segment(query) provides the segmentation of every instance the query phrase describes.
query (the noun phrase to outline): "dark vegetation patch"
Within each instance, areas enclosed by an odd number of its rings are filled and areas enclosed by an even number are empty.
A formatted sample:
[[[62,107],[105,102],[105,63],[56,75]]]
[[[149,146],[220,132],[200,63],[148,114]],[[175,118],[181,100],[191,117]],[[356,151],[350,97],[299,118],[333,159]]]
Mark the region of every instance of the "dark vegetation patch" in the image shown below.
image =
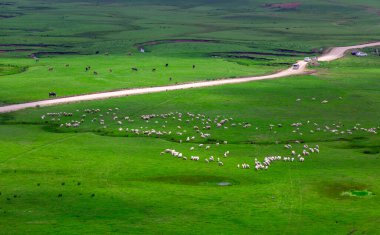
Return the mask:
[[[64,47],[68,48],[73,46],[66,45],[52,44],[44,44],[40,43],[42,44],[0,44],[0,47],[44,47],[42,48],[49,47]]]
[[[11,121],[15,119],[15,116],[13,114],[9,113],[4,113],[0,115],[0,123],[5,124],[7,122]]]
[[[302,4],[299,2],[290,2],[288,3],[272,3],[264,4],[263,6],[267,8],[274,9],[286,10],[290,10],[299,8]]]
[[[60,52],[54,51],[56,52],[37,52],[30,55],[32,57],[41,57],[55,55],[77,55],[81,53],[77,52]]]
[[[211,56],[219,56],[227,54],[238,55],[258,55],[273,56],[290,57],[294,57],[298,55],[293,54],[279,53],[261,52],[246,52],[238,51],[234,51],[232,52],[215,52],[211,53]]]
[[[380,145],[375,145],[372,143],[366,142],[365,140],[367,139],[361,139],[357,138],[357,139],[350,140],[346,140],[344,141],[349,141],[348,143],[342,146],[340,146],[340,148],[347,149],[356,149],[363,153],[363,154],[374,155],[379,154],[380,152]]]
[[[50,10],[55,9],[55,8],[43,6],[18,6],[17,8],[24,10],[29,10],[33,11],[38,10]]]
[[[345,192],[358,191],[368,191],[369,186],[361,183],[353,182],[333,182],[335,183],[328,182],[324,182],[320,187],[320,191],[325,195],[329,197],[336,198],[343,198],[341,194]]]
[[[6,64],[0,64],[0,76],[9,75],[25,72],[27,69],[27,67],[18,66]]]
[[[343,193],[342,191],[341,196],[348,197],[366,197],[375,195],[371,192],[367,190],[352,190],[344,192]]]
[[[380,153],[380,147],[374,147],[372,148],[371,148],[363,150],[363,153],[366,154],[371,155],[375,155]]]
[[[219,41],[217,40],[213,40],[195,39],[167,39],[165,40],[161,40],[149,41],[135,44],[134,46],[139,48],[142,47],[146,46],[163,44],[168,43],[219,43]]]
[[[22,12],[15,11],[3,10],[5,11],[1,11],[0,14],[0,18],[12,18],[24,15],[24,13]]]
[[[294,63],[287,63],[284,62],[280,63],[273,63],[265,64],[263,65],[270,66],[290,66]]]
[[[7,28],[3,28],[3,30],[7,30],[21,32],[25,33],[26,32],[34,33],[39,32],[44,32],[48,31],[47,29],[37,28],[18,28],[11,27]],[[9,36],[8,34],[7,36]]]
[[[108,34],[114,33],[118,33],[121,31],[119,30],[110,30],[106,31],[94,31],[88,32],[78,33],[71,35],[65,35],[61,37],[68,37],[66,36],[72,37],[89,38],[91,38],[100,39],[104,37]],[[50,37],[54,37],[53,35]]]
[[[32,49],[7,49],[3,50],[0,50],[0,53],[4,53],[15,52],[25,52],[32,51]]]
[[[0,6],[12,6],[16,4],[13,2],[0,2]]]
[[[308,51],[310,52],[301,51],[286,49],[274,49],[274,51],[282,52],[285,53],[300,54],[305,54],[309,55],[314,54],[317,52],[315,51]]]
[[[21,15],[23,14],[0,14],[0,18],[6,19],[9,18],[13,18]]]
[[[224,57],[224,58],[241,59],[257,60],[258,61],[273,61],[274,59],[269,58],[257,57],[245,55],[226,55],[222,57]]]

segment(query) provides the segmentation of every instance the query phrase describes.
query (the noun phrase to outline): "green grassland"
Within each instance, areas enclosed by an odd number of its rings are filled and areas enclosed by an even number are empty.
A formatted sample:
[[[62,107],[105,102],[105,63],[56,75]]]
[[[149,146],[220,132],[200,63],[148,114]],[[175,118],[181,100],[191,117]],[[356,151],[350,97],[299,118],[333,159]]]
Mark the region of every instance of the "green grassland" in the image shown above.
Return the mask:
[[[298,1],[302,4],[294,9],[282,9],[265,6],[270,1],[196,1],[192,2],[164,1],[57,1],[51,2],[37,0],[31,1],[18,0],[2,3],[0,10],[1,24],[0,63],[25,68],[18,74],[1,73],[0,86],[7,87],[0,92],[0,104],[16,103],[47,98],[47,92],[54,91],[61,97],[78,94],[145,86],[154,86],[203,80],[255,75],[274,72],[285,67],[304,56],[317,55],[325,48],[337,45],[349,45],[376,40],[380,37],[379,14],[380,5],[375,1],[368,1],[359,3],[343,1]],[[177,40],[211,40],[206,42],[181,42]],[[170,69],[164,71],[162,66],[167,63],[171,63]],[[132,73],[131,67],[142,68],[138,73]],[[93,69],[88,73],[84,73],[84,68],[89,65]],[[35,63],[31,55],[39,57],[41,62]],[[144,54],[138,52],[139,46],[147,49]],[[199,67],[195,70],[190,69],[193,64]],[[150,72],[154,68],[158,68],[156,73]],[[98,72],[98,76],[92,76],[94,71]],[[53,72],[48,72],[48,68],[54,68]],[[67,63],[70,67],[64,68]]]
[[[380,136],[372,130],[380,129],[380,57],[372,53],[374,48],[368,48],[369,57],[363,58],[348,56],[343,59],[311,68],[315,74],[248,83],[158,93],[24,110],[0,115],[0,234],[378,234],[380,229],[380,174]],[[265,74],[277,71],[306,56],[318,55],[327,47],[349,45],[380,40],[380,2],[372,0],[321,0],[315,1],[299,0],[300,6],[294,9],[282,9],[266,5],[274,2],[265,0],[207,1],[146,0],[72,1],[13,0],[0,3],[0,105],[45,99],[51,90],[61,96],[124,89]],[[254,171],[254,159],[261,161],[267,156],[290,156],[290,150],[283,148],[289,142],[298,153],[305,143],[312,147],[320,145],[320,153],[306,157],[305,162],[274,162],[268,170]],[[191,118],[188,113],[204,115],[212,120],[230,118],[225,127],[204,130],[205,120]],[[168,148],[176,149],[188,157],[192,155],[202,157],[199,162],[159,154]],[[141,120],[141,115],[174,113],[169,119],[155,118],[148,121]],[[220,166],[215,162],[205,163],[204,159],[212,155],[221,159],[225,165]],[[199,126],[209,137],[202,139],[193,126]],[[241,163],[250,163],[251,169],[236,168]],[[142,134],[153,129],[166,134]],[[72,113],[72,116],[51,116],[63,112]],[[80,123],[79,127],[64,127],[68,123]],[[138,47],[145,47],[146,53],[139,53]],[[229,182],[231,186],[218,186],[222,182]],[[224,151],[230,151],[229,157],[223,158]],[[187,143],[186,137],[196,137]],[[89,114],[88,109],[100,111]],[[211,146],[208,150],[198,144]],[[295,128],[293,123],[303,123]],[[40,59],[37,63],[32,54]]]
[[[115,53],[121,53],[132,50],[134,44],[153,40],[183,38],[212,39],[232,42],[250,46],[258,45],[262,48],[296,48],[308,50],[315,47],[350,44],[373,40],[377,40],[379,36],[378,11],[380,4],[375,1],[358,2],[352,1],[297,1],[303,4],[298,9],[283,9],[263,7],[271,1],[252,1],[248,0],[228,1],[194,1],[190,2],[166,1],[55,1],[52,5],[45,1],[27,1],[19,0],[7,4],[3,4],[1,10],[2,20],[1,31],[3,35],[2,44],[19,44],[18,49],[52,51],[75,52],[87,54],[93,54],[97,51]]]
[[[55,91],[60,97],[65,96],[109,90],[166,85],[195,81],[257,75],[271,73],[286,67],[286,61],[282,58],[269,61],[250,62],[239,59],[208,58],[164,57],[138,54],[130,56],[113,55],[69,56],[63,56],[43,59],[38,62],[28,59],[15,58],[4,60],[4,62],[16,64],[28,68],[24,72],[0,77],[0,85],[8,89],[0,91],[0,99],[2,103],[27,102],[25,101],[47,99],[49,91]],[[91,66],[90,70],[86,71],[86,66]],[[138,68],[138,71],[132,71],[132,68]],[[167,62],[169,66],[165,67]]]
[[[340,125],[342,130],[350,129],[359,123],[364,128],[379,127],[379,61],[376,56],[365,58],[350,57],[331,63],[323,64],[316,74],[243,84],[161,93],[27,110],[1,116],[1,199],[2,205],[0,210],[1,230],[13,233],[52,233],[59,234],[82,233],[179,234],[339,234],[376,234],[379,228],[379,135],[359,130],[353,133],[309,132],[316,129],[313,123],[317,123],[320,127]],[[276,162],[268,171],[242,170],[235,166],[244,162],[252,164],[255,157],[261,160],[266,156],[290,154],[282,145],[298,139],[312,146],[319,145],[322,152],[309,158],[303,163]],[[209,117],[233,117],[227,129],[211,128],[211,138],[178,143],[188,135],[197,135],[192,127],[201,121],[185,123],[187,112],[204,114]],[[121,128],[161,129],[172,130],[173,134],[161,136],[138,135],[117,130]],[[174,148],[189,156],[194,154],[202,157],[201,162],[187,161],[160,154],[165,148]],[[183,122],[176,119],[153,119],[146,123],[139,116],[146,114],[162,114],[179,111],[184,114]],[[73,116],[54,120],[49,116],[41,120],[43,114],[72,111]],[[215,162],[207,164],[202,160],[210,155],[223,158],[224,166],[219,168]],[[61,123],[84,119],[79,128],[60,127]],[[346,192],[354,191],[374,193],[368,196],[348,196]],[[91,120],[100,114],[104,115],[105,126]],[[85,109],[101,109],[99,113],[83,116]],[[252,124],[247,128],[230,126],[231,122]],[[290,124],[302,121],[303,125],[298,133]],[[212,146],[209,151],[196,146],[201,143]],[[219,187],[218,182],[230,182],[233,186]],[[124,122],[120,125],[112,119],[116,115]],[[228,150],[232,153],[227,159],[221,155]],[[130,123],[122,119],[125,115],[135,121]],[[175,132],[187,130],[183,137]],[[293,144],[297,152],[302,145]],[[274,130],[269,130],[269,124],[275,124]],[[228,144],[215,145],[226,140]],[[189,147],[196,147],[193,153]]]

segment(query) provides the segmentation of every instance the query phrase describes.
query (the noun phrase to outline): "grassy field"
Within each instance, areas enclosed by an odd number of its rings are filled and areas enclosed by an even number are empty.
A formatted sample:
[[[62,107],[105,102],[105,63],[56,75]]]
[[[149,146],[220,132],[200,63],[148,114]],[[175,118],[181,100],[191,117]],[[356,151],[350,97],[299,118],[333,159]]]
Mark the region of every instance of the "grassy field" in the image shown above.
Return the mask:
[[[17,74],[0,71],[0,87],[7,87],[0,92],[0,105],[36,100],[46,99],[48,92],[53,91],[62,97],[78,94],[145,86],[163,85],[210,79],[217,79],[270,73],[289,66],[293,62],[306,56],[317,55],[326,48],[337,45],[349,45],[376,40],[380,37],[379,18],[380,4],[375,1],[367,1],[360,4],[345,1],[343,7],[340,1],[301,1],[290,9],[273,5],[266,1],[253,1],[241,0],[232,2],[228,1],[195,1],[191,3],[172,1],[56,1],[53,6],[47,2],[39,0],[31,1],[18,0],[1,4],[0,13],[1,21],[0,64],[24,68]],[[131,73],[132,66],[140,69],[139,73]],[[169,69],[162,68],[167,62],[171,65]],[[41,58],[37,64],[31,57]],[[138,53],[142,46],[147,53]],[[91,66],[91,70],[86,73],[85,66]],[[152,73],[153,68],[157,69],[157,73]],[[192,69],[193,63],[198,69]],[[94,77],[94,70],[99,74]]]
[[[25,101],[47,99],[50,91],[56,92],[60,97],[86,93],[97,92],[108,90],[125,89],[183,83],[194,81],[228,78],[240,76],[250,76],[271,73],[284,68],[287,66],[286,61],[282,58],[271,61],[259,62],[245,62],[238,59],[231,59],[227,60],[220,58],[197,58],[146,56],[143,54],[128,56],[113,55],[107,56],[103,55],[97,56],[66,56],[42,59],[39,63],[29,59],[8,59],[3,62],[16,64],[27,68],[26,71],[12,75],[0,76],[0,85],[8,89],[0,91],[0,99],[3,104],[25,102]],[[86,71],[86,66],[91,66],[90,70]],[[132,68],[137,68],[139,71],[133,71]],[[165,67],[166,63],[170,66]]]
[[[266,0],[256,1],[247,0],[229,1],[204,1],[180,2],[172,0],[160,1],[149,0],[145,1],[132,0],[127,2],[119,0],[109,1],[55,1],[53,6],[50,2],[38,0],[30,1],[19,0],[3,4],[1,10],[2,22],[1,26],[2,38],[2,44],[10,44],[3,49],[13,50],[26,50],[25,54],[41,51],[60,52],[71,52],[87,54],[93,54],[97,51],[101,52],[120,53],[133,50],[136,43],[166,39],[214,39],[254,47],[274,49],[275,48],[308,50],[324,46],[343,45],[378,39],[379,35],[378,14],[380,3],[372,0],[363,1],[359,4],[355,1],[327,1],[321,0],[312,2],[304,0],[297,1],[302,4],[293,9],[266,6],[264,5],[272,2]]]
[[[376,234],[379,229],[379,145],[379,135],[364,130],[379,128],[379,61],[376,56],[363,59],[351,57],[322,66],[315,75],[236,85],[178,91],[36,109],[1,115],[1,197],[0,221],[2,231],[37,233],[106,233],[155,234],[159,233],[210,234],[280,234]],[[311,146],[319,145],[321,152],[307,157],[306,162],[274,162],[268,171],[243,170],[235,167],[245,162],[253,165],[255,158],[262,161],[265,156],[288,156],[291,152],[282,146],[291,142],[295,151],[300,151],[305,143]],[[212,119],[233,118],[227,125],[228,129],[212,127],[204,132],[212,136],[203,140],[193,129],[193,125],[203,126],[201,119],[188,122],[187,112],[206,115]],[[202,157],[200,162],[178,159],[159,153],[168,147],[184,152],[184,156],[196,155]],[[140,115],[183,112],[183,121],[171,118],[142,121]],[[171,135],[149,136],[127,132],[126,128],[130,129],[172,131]],[[222,158],[224,166],[220,167],[215,163],[205,163],[203,159],[211,155]],[[59,125],[83,119],[83,123],[77,128],[66,128]],[[59,112],[74,113],[69,117],[41,116]],[[355,190],[365,194],[371,192],[368,196],[346,196]],[[85,113],[85,109],[101,109],[97,114]],[[185,137],[195,135],[196,139],[186,143]],[[197,147],[201,143],[211,146],[209,150]],[[360,129],[350,134],[346,131],[356,126]],[[299,130],[290,124],[303,122]],[[248,123],[253,126],[244,128],[237,123]],[[221,182],[230,182],[231,186],[217,186]],[[227,159],[222,156],[227,149],[231,153]],[[301,140],[303,144],[294,144],[293,140]],[[99,124],[100,119],[104,119],[105,124]],[[125,116],[135,121],[128,122]],[[337,134],[332,129],[340,129]],[[276,125],[270,130],[270,124]]]
[[[380,229],[380,163],[379,127],[380,113],[380,59],[370,47],[366,58],[349,57],[320,65],[313,74],[258,82],[159,93],[25,110],[0,115],[0,234],[378,234]],[[271,73],[289,66],[296,60],[319,54],[328,47],[378,41],[380,37],[380,2],[372,0],[354,1],[303,0],[283,5],[265,0],[207,1],[144,0],[72,1],[15,0],[0,3],[0,105],[45,99],[49,91],[56,91],[59,97],[110,90],[161,85]],[[276,161],[266,170],[254,170],[255,159],[261,162],[268,156],[294,157],[295,161]],[[302,163],[290,151],[301,153],[305,144],[314,149],[319,145],[320,153],[310,153]],[[166,149],[175,149],[183,154],[187,160],[160,153]],[[217,161],[206,163],[210,156],[221,159],[223,166],[219,166]],[[141,115],[160,115],[144,121]],[[229,119],[221,128],[215,126],[224,119]],[[242,169],[243,162],[250,164],[251,169]],[[190,156],[199,156],[201,161],[191,161]],[[223,156],[226,151],[231,151],[228,157]],[[283,148],[290,143],[293,149]],[[146,53],[138,52],[142,46]]]

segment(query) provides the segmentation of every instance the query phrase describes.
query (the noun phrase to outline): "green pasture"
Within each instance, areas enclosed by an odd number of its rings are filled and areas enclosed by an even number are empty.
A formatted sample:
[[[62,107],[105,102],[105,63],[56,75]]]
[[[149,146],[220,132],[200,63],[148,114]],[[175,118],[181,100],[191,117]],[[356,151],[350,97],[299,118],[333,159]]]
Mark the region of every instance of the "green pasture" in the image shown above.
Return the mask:
[[[297,1],[301,4],[295,9],[284,9],[267,6],[273,2],[265,1],[242,0],[236,1],[206,1],[180,2],[171,0],[159,1],[150,0],[146,1],[57,1],[53,3],[41,0],[28,1],[19,0],[0,4],[0,23],[0,86],[5,88],[0,93],[0,104],[4,105],[34,100],[46,99],[48,92],[55,91],[60,97],[88,93],[147,86],[156,86],[211,79],[219,79],[271,73],[289,66],[293,62],[306,56],[318,55],[330,46],[349,45],[378,40],[380,35],[379,14],[380,4],[374,1],[367,1],[357,4],[353,1]],[[132,66],[139,68],[139,72],[135,73],[131,71]],[[139,47],[144,47],[146,53],[139,53]],[[91,70],[86,73],[85,66],[91,66]],[[162,67],[167,63],[171,64],[168,69]],[[39,58],[39,62],[34,62],[33,56]],[[156,73],[151,72],[153,68],[157,69]],[[196,69],[192,69],[192,64],[196,65]],[[202,43],[198,40],[209,40]]]
[[[325,0],[313,1],[297,1],[302,4],[297,9],[285,9],[265,7],[270,1],[265,0],[211,1],[156,1],[152,0],[144,1],[124,1],[120,0],[110,1],[54,1],[54,3],[38,0],[31,1],[17,0],[4,4],[0,7],[2,43],[1,50],[19,50],[12,56],[25,55],[38,51],[63,52],[74,52],[84,54],[93,54],[97,51],[121,54],[125,51],[136,51],[135,44],[150,41],[164,39],[212,39],[228,42],[239,43],[257,48],[284,49],[296,49],[309,50],[316,48],[359,43],[366,41],[378,40],[380,32],[378,23],[380,4],[374,0],[363,1],[359,4],[355,1],[329,1]],[[9,53],[1,53],[2,56],[9,56]]]
[[[367,48],[368,57],[360,58],[351,56],[312,68],[313,74],[256,82],[158,93],[30,109],[0,115],[0,234],[309,234],[378,234],[380,221],[380,144],[379,130],[380,111],[380,59],[373,48]],[[329,47],[351,45],[380,40],[380,1],[322,0],[315,1],[299,0],[297,8],[287,9],[272,6],[273,2],[266,0],[207,1],[149,0],[75,1],[15,0],[0,3],[0,105],[47,99],[48,92],[55,91],[59,97],[121,89],[179,84],[188,82],[268,74],[285,68],[306,56],[317,56]],[[301,153],[304,144],[320,148],[320,153],[305,157],[305,162],[273,162],[268,170],[255,171],[254,160],[263,161],[266,156],[292,156],[284,144],[291,144],[296,153]],[[189,159],[183,160],[160,152],[174,148]],[[141,115],[170,114],[169,118],[142,119]],[[222,160],[223,166],[215,162],[205,163],[211,155]],[[229,120],[223,127],[217,128],[215,121]],[[244,163],[251,164],[251,169],[237,168]],[[201,161],[191,161],[189,156],[199,156]],[[231,151],[227,159],[222,155],[227,151]],[[65,127],[80,122],[78,127]],[[211,134],[204,139],[200,134]],[[142,46],[146,53],[138,52]],[[231,186],[219,186],[226,182]],[[199,114],[201,118],[190,117]],[[155,134],[145,134],[154,130]]]
[[[13,234],[30,233],[117,233],[144,234],[148,233],[219,234],[325,234],[344,234],[351,233],[376,234],[378,230],[379,210],[379,135],[357,130],[353,134],[316,131],[313,123],[334,128],[338,125],[342,131],[359,124],[363,128],[379,128],[379,61],[376,56],[366,58],[349,57],[330,63],[323,64],[316,74],[242,84],[153,94],[27,110],[1,115],[1,156],[0,214],[2,231],[9,231]],[[300,151],[305,143],[311,146],[320,145],[321,152],[310,157],[304,162],[275,162],[267,171],[243,170],[235,166],[244,162],[253,164],[254,157],[262,161],[265,156],[290,154],[282,145],[290,142],[296,151]],[[211,138],[201,139],[192,127],[201,121],[186,123],[186,112],[203,114],[211,118],[233,118],[226,129],[211,127]],[[163,129],[174,133],[164,136],[134,135],[117,129],[121,128]],[[159,154],[168,147],[183,152],[186,156],[197,155],[201,157],[199,163]],[[146,123],[139,116],[146,114],[163,114],[172,112],[182,112],[184,119],[153,119]],[[53,120],[50,116],[40,119],[44,114],[70,111],[74,116]],[[224,167],[202,161],[210,155],[223,158]],[[60,127],[60,124],[83,119],[83,124],[77,128]],[[128,116],[135,122],[122,121],[121,125],[112,119],[115,115],[121,118]],[[300,129],[303,135],[293,132],[296,128],[289,125],[299,122],[304,124]],[[179,143],[183,136],[197,135],[194,141]],[[100,109],[100,113],[83,116],[85,109]],[[247,128],[230,126],[232,122],[252,124]],[[103,115],[105,126],[91,120]],[[209,150],[197,147],[201,143],[212,146]],[[228,158],[221,157],[227,149],[231,153]],[[221,182],[230,182],[231,186],[217,186]],[[179,137],[176,132],[185,130],[186,134]],[[303,144],[294,144],[293,140],[300,140]],[[226,140],[229,144],[215,144]]]
[[[179,84],[188,82],[248,76],[272,73],[288,66],[286,61],[288,57],[255,62],[248,59],[231,58],[191,57],[187,58],[182,56],[175,57],[150,56],[143,54],[123,55],[64,56],[41,58],[38,63],[31,59],[0,59],[5,63],[16,64],[25,68],[17,74],[0,76],[0,85],[7,88],[0,92],[1,103],[18,103],[33,100],[47,99],[50,91],[56,92],[59,97],[120,89],[129,89],[139,87],[144,87]],[[5,74],[9,73],[17,67],[3,70]],[[92,69],[85,70],[89,65]],[[137,68],[138,72],[131,69]]]

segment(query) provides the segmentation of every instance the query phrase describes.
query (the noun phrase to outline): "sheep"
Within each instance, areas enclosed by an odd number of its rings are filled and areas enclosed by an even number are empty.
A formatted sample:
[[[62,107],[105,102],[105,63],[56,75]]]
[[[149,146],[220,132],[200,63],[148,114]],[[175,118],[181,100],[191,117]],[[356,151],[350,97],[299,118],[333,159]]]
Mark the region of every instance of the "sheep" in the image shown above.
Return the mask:
[[[197,156],[191,156],[191,160],[195,161],[199,161],[200,158]]]
[[[283,146],[287,149],[291,149],[293,147],[289,144]]]

